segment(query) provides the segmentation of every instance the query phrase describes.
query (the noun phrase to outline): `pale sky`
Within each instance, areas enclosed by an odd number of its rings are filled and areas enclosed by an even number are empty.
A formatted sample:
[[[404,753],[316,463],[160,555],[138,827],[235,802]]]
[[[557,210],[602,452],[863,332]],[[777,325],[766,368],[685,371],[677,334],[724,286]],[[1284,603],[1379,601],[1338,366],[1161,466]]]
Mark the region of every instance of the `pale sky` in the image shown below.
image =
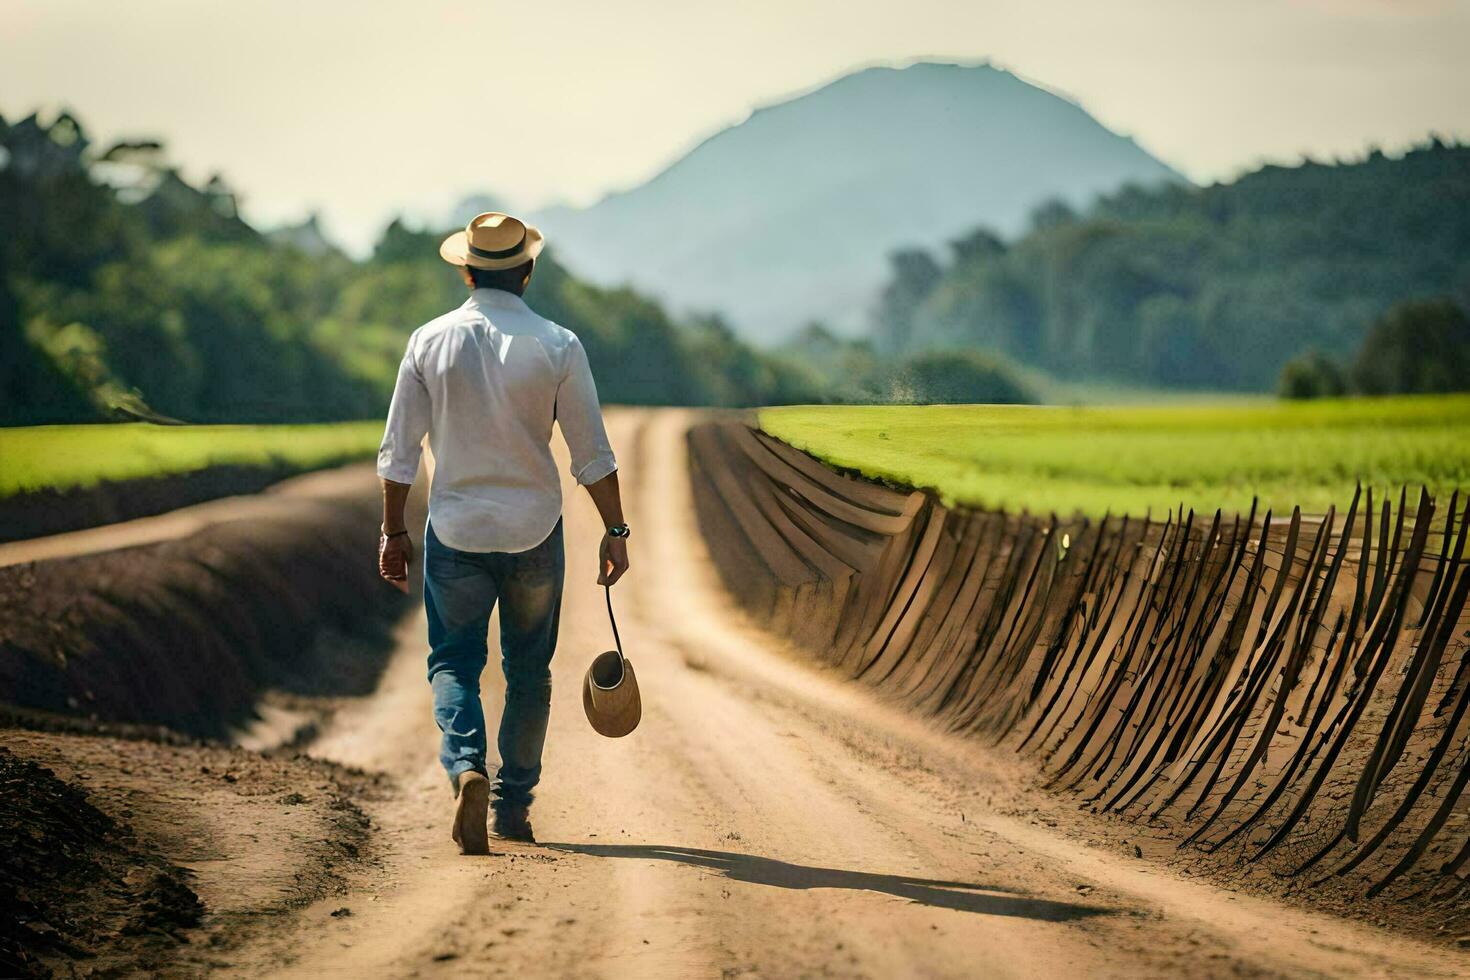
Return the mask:
[[[992,62],[1076,100],[1101,120],[1199,182],[1229,178],[1264,161],[1360,156],[1371,143],[1396,151],[1433,131],[1470,140],[1470,0],[908,0],[572,2],[246,0],[229,4],[191,0],[0,0],[0,112],[11,120],[38,108],[73,107],[98,141],[156,135],[192,179],[220,170],[242,195],[250,218],[269,224],[322,210],[331,233],[361,251],[394,212],[439,216],[464,193],[492,192],[522,209],[562,200],[583,204],[648,178],[699,140],[763,105],[812,88],[861,66],[927,60]]]

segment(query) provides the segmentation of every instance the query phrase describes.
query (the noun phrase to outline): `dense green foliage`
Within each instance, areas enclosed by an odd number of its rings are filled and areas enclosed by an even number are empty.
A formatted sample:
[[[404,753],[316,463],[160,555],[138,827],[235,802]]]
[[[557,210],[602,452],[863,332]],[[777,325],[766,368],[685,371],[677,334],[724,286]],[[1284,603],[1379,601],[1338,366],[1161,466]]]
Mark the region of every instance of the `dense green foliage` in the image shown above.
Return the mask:
[[[883,377],[881,383],[888,402],[919,404],[1026,404],[1035,401],[1009,366],[993,356],[967,351],[924,352],[900,363]]]
[[[933,488],[948,502],[1035,512],[1163,514],[1182,505],[1206,513],[1249,510],[1253,494],[1282,518],[1297,504],[1308,512],[1323,512],[1331,505],[1346,506],[1358,481],[1397,498],[1400,486],[1426,484],[1437,494],[1470,487],[1470,396],[1411,397],[1134,408],[951,407],[797,407],[762,409],[759,423],[764,430],[839,467],[903,485]]]
[[[92,487],[100,481],[119,481],[187,473],[222,464],[303,471],[372,456],[382,435],[382,424],[372,421],[328,424],[271,426],[160,426],[149,424],[44,426],[0,428],[0,497],[44,489],[61,490]]]
[[[1354,362],[1352,376],[1357,389],[1367,394],[1432,393],[1470,390],[1470,318],[1450,300],[1405,302],[1390,310],[1369,332]]]
[[[0,424],[77,421],[116,416],[169,417],[194,421],[315,421],[368,417],[384,410],[407,335],[419,325],[464,301],[465,286],[436,253],[442,235],[390,225],[369,261],[355,262],[321,241],[260,233],[237,217],[234,195],[218,177],[200,189],[183,182],[156,143],[121,144],[97,153],[74,117],[63,115],[48,125],[32,117],[11,125],[0,119],[0,322]],[[627,289],[603,289],[582,282],[544,252],[527,298],[534,307],[582,336],[605,402],[744,405],[818,398],[807,374],[745,348],[719,322],[677,323],[659,305]]]
[[[1278,388],[1279,396],[1289,399],[1304,399],[1340,397],[1348,393],[1348,382],[1341,366],[1332,358],[1313,348],[1286,363],[1283,368]]]
[[[1287,363],[1283,370],[1278,392],[1285,398],[1335,397],[1349,392],[1365,394],[1413,394],[1470,391],[1470,318],[1450,299],[1410,300],[1396,305],[1375,322],[1347,370],[1334,359],[1314,350]]]
[[[1065,378],[1103,378],[1134,383],[1264,391],[1276,384],[1285,362],[1312,348],[1340,358],[1359,348],[1369,324],[1400,300],[1446,296],[1470,307],[1470,148],[1435,142],[1395,160],[1376,152],[1357,164],[1266,167],[1234,182],[1201,189],[1170,185],[1151,190],[1127,188],[1079,215],[1062,206],[1039,209],[1029,233],[1009,244],[983,229],[953,244],[947,264],[908,252],[898,254],[873,326],[876,347],[888,351],[958,348],[995,350]]]
[[[1010,361],[994,353],[969,351],[923,351],[907,357],[881,356],[867,340],[841,338],[820,324],[810,324],[773,353],[781,362],[801,365],[804,373],[815,380],[830,402],[857,404],[1028,404],[1042,401],[1035,384],[1024,377]]]

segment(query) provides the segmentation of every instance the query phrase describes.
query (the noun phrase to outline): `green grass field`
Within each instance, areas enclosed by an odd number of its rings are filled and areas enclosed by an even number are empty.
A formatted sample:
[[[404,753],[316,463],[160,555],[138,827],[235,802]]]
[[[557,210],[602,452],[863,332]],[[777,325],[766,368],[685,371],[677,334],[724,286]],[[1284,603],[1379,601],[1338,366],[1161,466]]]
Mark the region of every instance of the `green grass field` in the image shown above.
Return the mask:
[[[763,430],[834,465],[897,484],[935,489],[947,503],[1030,512],[1162,514],[1181,503],[1202,512],[1248,510],[1253,495],[1280,514],[1299,504],[1309,514],[1350,502],[1356,480],[1381,491],[1425,484],[1438,494],[1470,487],[1470,395],[1303,402],[1273,402],[1135,407],[934,406],[930,407],[839,406],[762,409],[758,419]]]
[[[218,465],[261,466],[303,471],[374,455],[382,434],[382,422],[375,421],[330,424],[278,425],[163,426],[144,424],[50,426],[0,428],[0,499],[33,490],[87,488],[103,480],[114,481],[186,473]]]

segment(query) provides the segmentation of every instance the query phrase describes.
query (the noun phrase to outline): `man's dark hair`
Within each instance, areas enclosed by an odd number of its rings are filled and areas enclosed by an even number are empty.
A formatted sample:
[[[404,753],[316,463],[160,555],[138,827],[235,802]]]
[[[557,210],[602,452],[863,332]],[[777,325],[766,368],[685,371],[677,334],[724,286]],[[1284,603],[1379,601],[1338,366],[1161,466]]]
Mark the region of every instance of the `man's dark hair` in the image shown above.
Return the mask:
[[[523,292],[523,285],[535,261],[531,260],[509,269],[491,270],[479,269],[472,266],[467,267],[476,288],[484,288],[501,290],[519,294]]]

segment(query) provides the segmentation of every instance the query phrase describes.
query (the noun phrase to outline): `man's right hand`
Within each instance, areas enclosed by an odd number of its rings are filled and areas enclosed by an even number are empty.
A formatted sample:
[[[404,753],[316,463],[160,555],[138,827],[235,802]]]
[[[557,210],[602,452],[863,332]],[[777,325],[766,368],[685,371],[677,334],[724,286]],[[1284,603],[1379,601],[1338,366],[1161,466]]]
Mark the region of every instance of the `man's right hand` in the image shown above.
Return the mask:
[[[626,538],[604,535],[601,543],[598,584],[610,586],[616,583],[629,567]]]
[[[408,569],[413,559],[413,546],[407,534],[399,534],[391,537],[384,535],[380,537],[379,564],[380,577],[404,593],[408,592]]]

